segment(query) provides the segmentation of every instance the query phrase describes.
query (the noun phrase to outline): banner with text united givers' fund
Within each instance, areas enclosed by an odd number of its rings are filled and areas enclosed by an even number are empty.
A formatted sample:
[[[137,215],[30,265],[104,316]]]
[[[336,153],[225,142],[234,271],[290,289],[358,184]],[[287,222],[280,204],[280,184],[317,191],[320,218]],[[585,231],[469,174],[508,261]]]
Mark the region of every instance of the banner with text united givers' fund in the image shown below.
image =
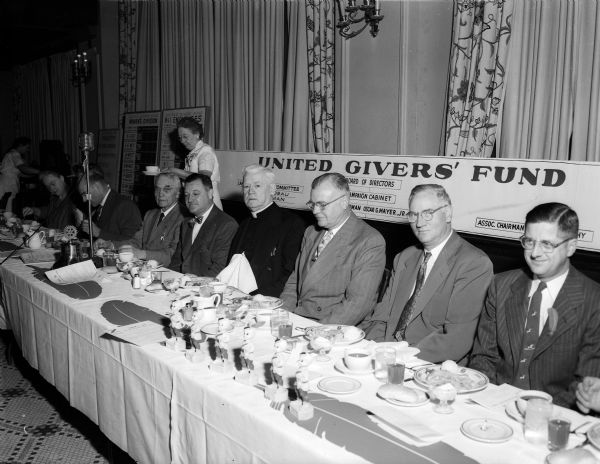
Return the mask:
[[[567,204],[577,212],[580,220],[579,247],[600,252],[600,209],[594,204],[600,196],[600,163],[532,160],[411,156],[261,152],[239,151],[217,151],[221,174],[220,192],[223,198],[240,198],[242,171],[248,164],[259,164],[270,168],[275,172],[277,185],[276,202],[281,206],[294,209],[306,209],[305,203],[310,199],[310,186],[313,179],[323,173],[338,172],[347,177],[350,183],[352,208],[357,216],[372,220],[390,222],[407,222],[408,198],[411,189],[418,184],[430,183],[441,184],[448,192],[453,202],[453,227],[458,231],[495,237],[516,239],[523,235],[525,214],[537,204],[554,201]]]

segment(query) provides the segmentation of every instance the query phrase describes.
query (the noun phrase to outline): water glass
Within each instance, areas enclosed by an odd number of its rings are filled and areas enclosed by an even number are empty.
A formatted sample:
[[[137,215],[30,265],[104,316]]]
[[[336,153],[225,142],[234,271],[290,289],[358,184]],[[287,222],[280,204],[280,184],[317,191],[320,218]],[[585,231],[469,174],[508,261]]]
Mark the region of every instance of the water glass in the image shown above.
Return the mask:
[[[278,338],[279,336],[279,326],[285,324],[289,323],[289,312],[285,310],[274,310],[270,320],[271,328],[271,333],[273,337]]]
[[[401,363],[394,363],[387,365],[387,383],[399,385],[403,385],[404,379],[405,365]]]
[[[525,441],[535,444],[545,444],[548,439],[548,424],[552,414],[552,403],[546,399],[538,398],[532,398],[527,401],[527,406],[525,411],[524,432]]]
[[[375,349],[375,369],[374,374],[377,379],[383,382],[387,382],[388,378],[388,366],[396,362],[396,351],[394,348],[386,347],[380,347]]]
[[[571,422],[565,419],[559,418],[553,418],[548,423],[548,447],[552,452],[566,448],[568,442],[571,425]]]
[[[289,321],[279,325],[278,332],[278,337],[281,338],[292,338],[293,324]]]
[[[105,251],[105,252],[102,257],[103,261],[103,264],[105,267],[110,266],[116,266],[116,257],[114,252],[109,251]]]

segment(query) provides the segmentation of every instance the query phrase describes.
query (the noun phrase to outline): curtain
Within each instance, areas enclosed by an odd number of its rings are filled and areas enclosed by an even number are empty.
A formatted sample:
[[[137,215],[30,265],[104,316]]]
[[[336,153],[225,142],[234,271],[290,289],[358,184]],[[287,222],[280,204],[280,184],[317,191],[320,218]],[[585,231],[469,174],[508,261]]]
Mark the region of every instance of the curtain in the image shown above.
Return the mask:
[[[321,124],[314,136],[311,121],[307,49],[307,24],[305,0],[171,0],[139,2],[120,0],[121,63],[120,67],[121,99],[121,112],[204,106],[211,107],[206,141],[217,148],[240,150],[262,150],[313,151],[322,146],[331,151],[333,119],[333,87],[315,83],[315,91],[325,95],[327,103],[316,108],[314,118]],[[324,69],[315,71],[314,82],[318,80],[317,72],[328,73],[333,80],[333,63],[329,61]],[[317,41],[319,34],[315,29],[313,41]],[[324,141],[315,143],[315,136]]]
[[[515,20],[513,29],[511,55],[509,60],[504,113],[498,153],[502,157],[545,159],[568,159],[600,161],[600,139],[597,134],[600,129],[600,32],[600,10],[596,1],[583,0],[517,0],[515,4]]]
[[[78,92],[77,88],[73,86],[69,78],[71,75],[71,64],[73,60],[73,52],[68,52],[50,56],[49,60],[50,66],[50,86],[52,123],[52,139],[60,140],[63,144],[66,153],[70,155],[71,165],[80,160],[79,159],[78,136],[80,132],[79,127],[79,113]]]
[[[330,153],[334,151],[334,81],[335,27],[334,5],[332,0],[306,0],[306,24],[307,39],[309,94],[312,130],[313,130],[314,151],[319,152]]]
[[[506,64],[513,12],[513,0],[455,0],[449,76],[448,99],[446,122],[446,156],[465,156],[488,157],[492,154],[496,138],[498,119],[502,106]]]
[[[44,139],[53,138],[53,118],[51,106],[48,60],[44,58],[16,67],[15,74],[16,122],[15,127],[18,135],[30,137],[32,141],[30,157],[30,161],[39,162],[39,154],[38,150],[40,141]]]

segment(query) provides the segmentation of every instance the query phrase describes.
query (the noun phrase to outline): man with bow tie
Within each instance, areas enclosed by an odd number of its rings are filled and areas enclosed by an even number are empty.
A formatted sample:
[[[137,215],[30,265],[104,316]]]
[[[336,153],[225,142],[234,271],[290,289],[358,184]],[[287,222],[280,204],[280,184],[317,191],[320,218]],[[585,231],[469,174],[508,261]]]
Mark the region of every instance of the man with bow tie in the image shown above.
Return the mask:
[[[100,239],[95,242],[95,246],[99,248],[111,248],[111,245],[118,248],[123,245],[132,245],[135,258],[158,261],[162,265],[168,265],[179,241],[180,228],[187,211],[178,201],[181,188],[181,182],[175,174],[164,172],[155,177],[154,188],[154,195],[158,208],[149,210],[144,217],[142,228],[138,230],[131,240],[109,242]]]
[[[215,277],[226,265],[231,242],[237,230],[238,226],[235,220],[214,205],[212,182],[209,175],[202,173],[194,173],[186,178],[184,190],[186,207],[194,217],[181,225],[180,239],[171,261],[169,268],[179,272],[211,277]]]
[[[296,261],[294,270],[288,280],[280,297],[287,309],[306,317],[330,324],[356,325],[371,311],[376,302],[377,292],[385,265],[385,242],[381,234],[362,220],[355,216],[350,207],[350,191],[347,179],[339,173],[326,173],[314,179],[311,187],[310,200],[307,205],[317,220],[318,226],[309,226],[304,233],[300,253]]]
[[[472,347],[479,317],[487,288],[493,276],[492,264],[487,255],[460,237],[452,228],[452,204],[449,196],[442,186],[435,184],[423,184],[413,188],[409,196],[409,210],[407,217],[413,232],[421,244],[404,250],[395,257],[393,271],[386,293],[374,312],[361,327],[365,330],[367,338],[378,341],[406,341],[420,350],[419,358],[435,363],[452,360],[466,364],[466,358]]]
[[[579,225],[577,213],[563,203],[545,203],[535,207],[526,215],[524,235],[520,239],[527,265],[526,269],[513,270],[496,275],[489,289],[482,314],[469,366],[486,374],[492,382],[497,384],[508,383],[523,389],[543,390],[553,396],[553,403],[570,408],[575,405],[577,384],[587,377],[600,377],[600,285],[583,275],[570,264],[570,258],[576,250]]]

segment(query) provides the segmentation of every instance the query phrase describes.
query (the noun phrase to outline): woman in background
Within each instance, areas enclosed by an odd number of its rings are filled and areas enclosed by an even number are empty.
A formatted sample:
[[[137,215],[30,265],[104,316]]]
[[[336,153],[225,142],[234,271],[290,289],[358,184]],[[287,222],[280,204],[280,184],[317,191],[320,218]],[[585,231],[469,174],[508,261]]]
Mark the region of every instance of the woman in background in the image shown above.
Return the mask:
[[[168,168],[163,171],[175,174],[180,178],[184,180],[192,173],[197,173],[201,171],[209,171],[213,189],[213,200],[215,205],[222,210],[222,205],[218,188],[218,184],[220,180],[220,174],[218,161],[212,147],[203,142],[203,130],[201,125],[192,117],[185,117],[178,120],[177,125],[178,136],[181,143],[190,151],[185,160],[185,170],[174,168]]]
[[[12,147],[4,156],[0,164],[0,200],[2,200],[6,194],[10,194],[5,207],[5,211],[13,211],[13,201],[19,190],[20,185],[19,178],[22,175],[35,175],[39,174],[39,170],[28,165],[22,157],[30,152],[31,144],[31,139],[27,137],[18,137],[14,142]]]

